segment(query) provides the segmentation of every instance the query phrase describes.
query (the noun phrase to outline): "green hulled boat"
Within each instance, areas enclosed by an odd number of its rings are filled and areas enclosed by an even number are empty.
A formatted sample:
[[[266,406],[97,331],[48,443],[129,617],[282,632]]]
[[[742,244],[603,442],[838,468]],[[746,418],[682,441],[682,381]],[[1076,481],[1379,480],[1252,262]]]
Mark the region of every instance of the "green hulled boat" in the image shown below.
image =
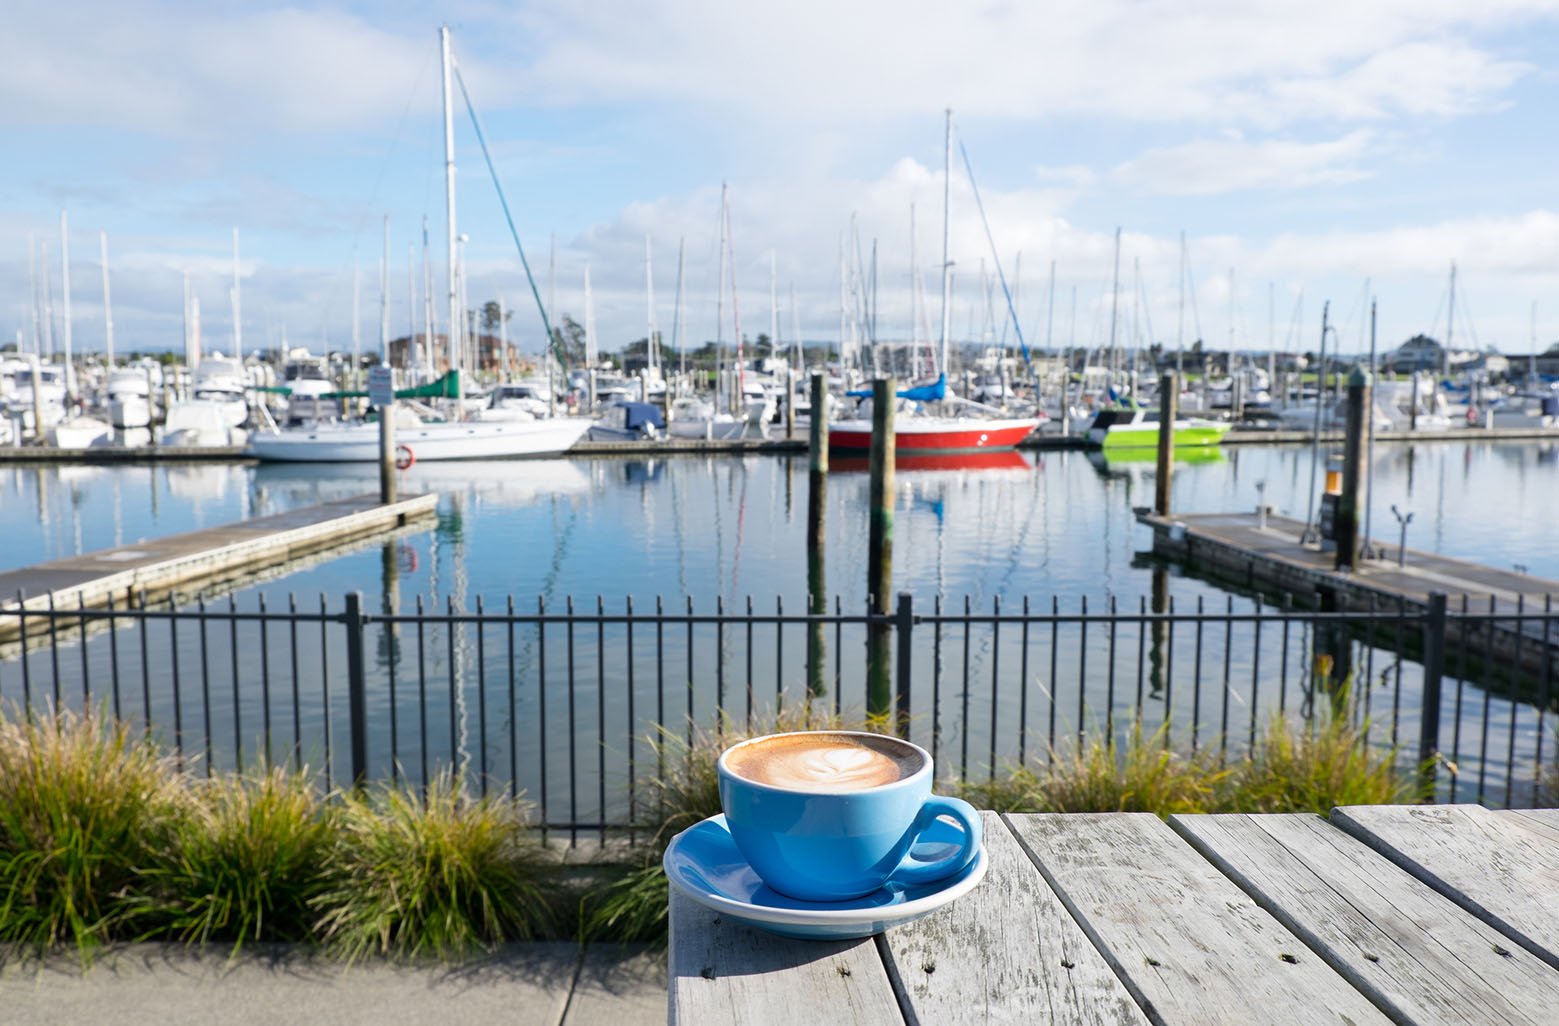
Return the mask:
[[[1157,410],[1121,408],[1100,410],[1084,434],[1087,441],[1106,450],[1155,448],[1161,428]],[[1197,418],[1176,419],[1173,426],[1173,443],[1177,447],[1217,446],[1230,427],[1230,423]]]

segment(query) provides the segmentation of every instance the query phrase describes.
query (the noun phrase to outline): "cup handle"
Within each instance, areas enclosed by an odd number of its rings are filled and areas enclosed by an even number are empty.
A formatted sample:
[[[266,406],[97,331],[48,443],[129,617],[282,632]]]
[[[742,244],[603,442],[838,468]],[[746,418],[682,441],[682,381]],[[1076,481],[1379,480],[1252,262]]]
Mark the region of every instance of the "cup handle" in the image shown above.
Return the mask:
[[[892,875],[893,879],[908,884],[930,883],[952,875],[964,869],[975,857],[980,849],[983,835],[982,822],[979,814],[971,804],[959,798],[931,794],[921,808],[914,827],[916,838],[938,818],[945,815],[957,821],[964,833],[964,841],[956,853],[927,863],[916,859],[908,853]]]

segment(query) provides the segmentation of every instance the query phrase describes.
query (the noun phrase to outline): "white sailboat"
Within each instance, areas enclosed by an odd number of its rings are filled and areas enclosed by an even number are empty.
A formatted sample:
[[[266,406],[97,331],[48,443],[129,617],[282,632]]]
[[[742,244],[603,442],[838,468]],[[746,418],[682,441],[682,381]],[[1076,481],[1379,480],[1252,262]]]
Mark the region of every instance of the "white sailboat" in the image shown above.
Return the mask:
[[[453,422],[424,421],[407,409],[396,411],[396,440],[417,462],[468,459],[487,459],[537,456],[561,453],[574,445],[589,429],[592,422],[586,418],[538,418],[527,420],[463,420],[463,410],[457,405]],[[379,460],[378,424],[352,423],[305,429],[256,433],[250,440],[252,454],[261,460],[299,462],[363,462]],[[444,132],[448,267],[447,291],[453,370],[458,382],[463,349],[459,339],[464,318],[459,294],[454,179],[455,174],[452,93],[452,62],[448,27],[440,27]]]

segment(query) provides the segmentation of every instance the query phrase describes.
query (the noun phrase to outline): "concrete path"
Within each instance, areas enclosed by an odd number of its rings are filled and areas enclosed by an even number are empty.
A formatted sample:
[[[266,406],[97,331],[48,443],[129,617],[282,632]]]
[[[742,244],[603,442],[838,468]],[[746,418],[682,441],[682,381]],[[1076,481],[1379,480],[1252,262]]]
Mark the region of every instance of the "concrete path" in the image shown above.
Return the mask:
[[[349,967],[322,957],[283,947],[245,953],[230,962],[224,949],[195,950],[171,945],[133,945],[98,953],[89,970],[68,957],[0,962],[0,1021],[7,1026],[73,1026],[79,1024],[126,1026],[276,1026],[295,1023],[322,1026],[458,1026],[465,1023],[522,1026],[659,1026],[667,1020],[665,954],[614,945],[579,946],[564,943],[511,945],[494,955],[457,966],[408,966],[369,961]]]

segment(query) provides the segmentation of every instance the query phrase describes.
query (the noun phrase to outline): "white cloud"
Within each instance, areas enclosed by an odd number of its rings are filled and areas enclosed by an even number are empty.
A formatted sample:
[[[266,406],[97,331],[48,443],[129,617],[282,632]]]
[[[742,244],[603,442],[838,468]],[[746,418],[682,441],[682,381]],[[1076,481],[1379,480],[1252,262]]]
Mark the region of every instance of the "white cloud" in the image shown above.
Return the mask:
[[[1521,21],[1553,19],[1554,4],[1529,0],[1483,3],[1328,0],[1270,0],[1266,2],[1140,3],[1123,0],[1071,0],[1050,4],[949,4],[936,0],[897,0],[839,5],[829,0],[801,0],[781,5],[735,5],[711,1],[679,4],[601,3],[522,13],[520,20],[542,42],[523,78],[557,103],[647,97],[735,107],[835,124],[869,116],[920,115],[949,104],[968,116],[1034,118],[1061,115],[1104,115],[1131,119],[1279,125],[1298,118],[1375,119],[1390,114],[1455,114],[1489,105],[1530,66],[1480,50],[1471,40]]]
[[[320,131],[391,119],[401,114],[420,71],[426,84],[421,107],[432,107],[436,51],[431,23],[426,37],[411,39],[388,32],[357,16],[333,11],[280,8],[230,12],[199,6],[182,7],[131,0],[93,12],[57,4],[22,4],[6,9],[7,57],[0,64],[0,124],[99,126],[171,137],[267,132]]]
[[[1375,136],[1369,130],[1358,130],[1337,139],[1319,142],[1303,142],[1287,139],[1248,140],[1238,135],[1226,138],[1206,139],[1150,150],[1115,167],[1110,174],[1111,183],[1144,193],[1168,195],[1213,195],[1248,189],[1292,189],[1310,186],[1344,184],[1370,177],[1359,163],[1370,150]]]

